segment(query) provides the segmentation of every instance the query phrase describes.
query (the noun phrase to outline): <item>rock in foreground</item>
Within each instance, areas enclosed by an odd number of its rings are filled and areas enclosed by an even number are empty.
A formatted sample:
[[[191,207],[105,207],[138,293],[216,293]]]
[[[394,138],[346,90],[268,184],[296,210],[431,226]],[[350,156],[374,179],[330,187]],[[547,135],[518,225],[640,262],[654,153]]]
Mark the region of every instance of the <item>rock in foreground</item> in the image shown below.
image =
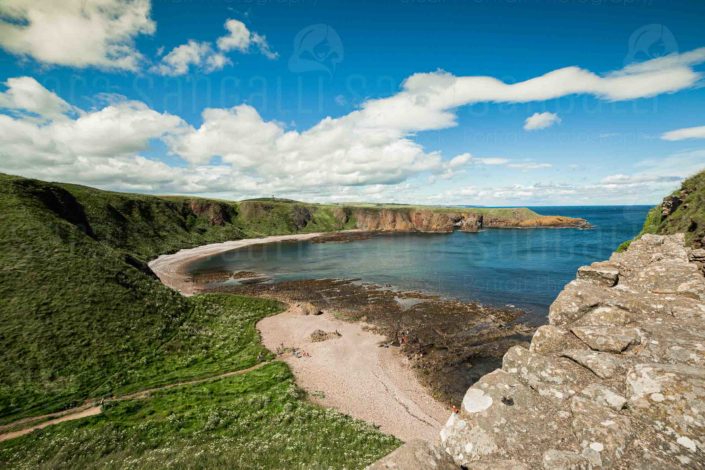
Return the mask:
[[[447,453],[457,465],[467,468],[531,468],[560,469],[617,468],[705,468],[705,279],[682,235],[665,236],[645,235],[625,252],[614,254],[609,260],[581,270],[578,278],[567,285],[550,308],[550,324],[538,329],[529,349],[516,345],[505,354],[502,368],[483,377],[468,390],[459,413],[452,415],[441,432],[439,448]]]

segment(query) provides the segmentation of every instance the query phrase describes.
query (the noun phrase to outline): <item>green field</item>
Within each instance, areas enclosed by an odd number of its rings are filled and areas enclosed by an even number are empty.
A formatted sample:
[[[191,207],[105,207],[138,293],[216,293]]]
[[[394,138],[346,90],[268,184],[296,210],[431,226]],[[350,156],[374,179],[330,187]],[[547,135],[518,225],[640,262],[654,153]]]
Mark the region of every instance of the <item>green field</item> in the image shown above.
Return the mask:
[[[76,406],[88,399],[122,395],[142,389],[244,369],[273,358],[261,344],[254,325],[260,318],[282,310],[277,302],[243,297],[210,295],[186,298],[162,285],[146,266],[146,262],[161,253],[195,245],[263,234],[340,229],[330,207],[304,207],[297,203],[275,202],[232,203],[184,198],[163,198],[105,192],[79,186],[55,184],[0,175],[0,298],[0,347],[4,351],[0,369],[0,424]],[[0,444],[0,467],[49,468],[71,467],[140,468],[162,467],[169,463],[179,467],[221,466],[247,468],[361,467],[397,447],[398,441],[361,422],[309,404],[295,386],[285,364],[274,362],[249,373],[204,384],[180,386],[146,399],[109,403],[103,415],[53,426]]]

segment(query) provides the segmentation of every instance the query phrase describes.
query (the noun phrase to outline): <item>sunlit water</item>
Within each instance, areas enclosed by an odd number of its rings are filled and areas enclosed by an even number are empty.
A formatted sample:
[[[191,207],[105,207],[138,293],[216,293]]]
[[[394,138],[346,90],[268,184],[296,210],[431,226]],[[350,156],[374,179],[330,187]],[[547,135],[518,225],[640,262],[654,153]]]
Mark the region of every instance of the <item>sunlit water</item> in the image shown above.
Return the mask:
[[[537,322],[544,321],[549,306],[565,284],[574,278],[577,267],[599,260],[607,259],[618,245],[638,233],[648,210],[649,206],[601,206],[597,207],[541,207],[532,209],[542,214],[585,218],[593,225],[593,229],[497,229],[471,233],[455,232],[451,234],[394,234],[345,243],[320,243],[298,242],[254,246],[217,255],[199,261],[191,267],[192,271],[226,270],[239,271],[253,271],[270,275],[275,280],[319,279],[328,278],[358,279],[405,290],[420,290],[458,299],[478,301],[488,305],[512,305],[527,310]]]

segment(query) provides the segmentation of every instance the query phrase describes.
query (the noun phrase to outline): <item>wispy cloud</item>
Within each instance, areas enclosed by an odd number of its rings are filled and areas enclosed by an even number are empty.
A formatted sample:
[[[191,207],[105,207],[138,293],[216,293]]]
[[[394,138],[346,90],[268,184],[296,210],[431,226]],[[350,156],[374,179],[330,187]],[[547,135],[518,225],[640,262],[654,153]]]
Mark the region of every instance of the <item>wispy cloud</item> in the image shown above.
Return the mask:
[[[676,141],[690,139],[705,139],[705,126],[699,126],[697,127],[684,128],[670,131],[662,134],[661,139],[671,141]]]

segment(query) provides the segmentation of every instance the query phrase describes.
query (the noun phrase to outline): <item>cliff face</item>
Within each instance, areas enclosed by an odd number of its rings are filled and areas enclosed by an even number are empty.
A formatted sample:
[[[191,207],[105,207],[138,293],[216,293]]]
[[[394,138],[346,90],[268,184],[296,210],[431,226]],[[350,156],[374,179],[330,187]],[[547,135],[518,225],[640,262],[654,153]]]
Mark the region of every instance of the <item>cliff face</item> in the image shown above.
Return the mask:
[[[355,220],[357,229],[372,231],[425,232],[439,232],[444,233],[451,232],[456,229],[468,232],[475,232],[483,228],[521,228],[544,227],[587,227],[588,223],[583,219],[579,219],[557,216],[540,216],[530,211],[518,209],[505,209],[497,213],[468,210],[450,211],[444,210],[422,209],[359,209],[352,208],[352,215]]]
[[[505,353],[502,368],[483,377],[467,391],[458,414],[453,413],[440,433],[440,448],[430,449],[416,444],[405,446],[379,463],[376,468],[393,468],[395,464],[415,459],[425,468],[458,468],[529,469],[654,468],[705,468],[705,279],[702,272],[705,250],[687,248],[683,235],[662,236],[646,234],[625,252],[614,254],[609,260],[578,269],[577,279],[568,284],[550,308],[549,325],[538,328],[528,349],[517,345]]]

